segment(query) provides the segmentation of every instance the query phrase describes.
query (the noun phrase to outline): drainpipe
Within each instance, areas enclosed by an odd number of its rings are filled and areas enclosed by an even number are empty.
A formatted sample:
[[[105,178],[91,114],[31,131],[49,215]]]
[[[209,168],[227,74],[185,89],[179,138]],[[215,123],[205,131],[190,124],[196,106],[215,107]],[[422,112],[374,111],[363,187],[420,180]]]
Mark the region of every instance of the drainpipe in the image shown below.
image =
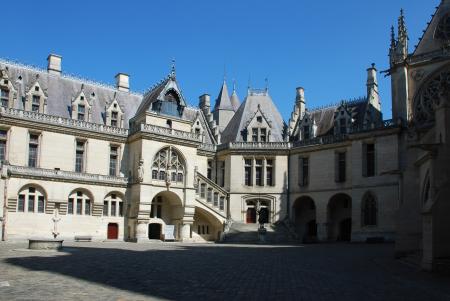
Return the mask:
[[[7,228],[7,214],[8,210],[7,203],[7,198],[8,178],[8,172],[7,168],[4,164],[2,168],[2,173],[1,177],[3,178],[4,182],[4,196],[3,203],[4,201],[3,207],[2,226],[2,235],[1,239],[2,241],[6,241],[7,240],[7,236],[6,232]]]

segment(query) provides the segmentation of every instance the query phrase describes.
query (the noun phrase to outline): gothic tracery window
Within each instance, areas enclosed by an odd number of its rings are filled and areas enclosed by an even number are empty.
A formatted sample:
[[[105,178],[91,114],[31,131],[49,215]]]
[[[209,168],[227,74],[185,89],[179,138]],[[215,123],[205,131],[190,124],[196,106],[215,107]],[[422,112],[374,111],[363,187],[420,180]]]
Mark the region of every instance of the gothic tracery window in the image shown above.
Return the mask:
[[[435,117],[434,115],[435,107],[440,105],[441,101],[446,100],[450,94],[450,70],[448,69],[445,71],[441,72],[434,76],[429,80],[426,83],[421,89],[418,95],[415,99],[414,106],[414,118],[417,123],[428,123],[433,122]]]
[[[167,147],[158,152],[154,158],[152,166],[152,179],[155,180],[161,180],[159,181],[169,180],[172,182],[182,183],[184,181],[185,171],[184,163],[181,157],[176,150],[170,147]]]
[[[450,41],[450,15],[448,14],[444,16],[439,22],[435,32],[434,38],[437,39],[448,41]]]

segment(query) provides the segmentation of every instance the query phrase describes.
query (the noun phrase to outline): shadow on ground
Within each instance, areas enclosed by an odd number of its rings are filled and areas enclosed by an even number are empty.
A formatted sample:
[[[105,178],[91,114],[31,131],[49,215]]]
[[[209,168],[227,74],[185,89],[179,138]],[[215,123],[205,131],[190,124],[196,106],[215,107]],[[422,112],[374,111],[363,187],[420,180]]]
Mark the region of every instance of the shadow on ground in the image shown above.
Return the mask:
[[[295,246],[290,247],[274,246],[186,245],[175,244],[170,246],[162,245],[141,250],[135,245],[119,244],[91,247],[85,243],[78,247],[75,243],[73,247],[64,248],[66,255],[56,256],[33,256],[31,252],[22,257],[7,258],[3,261],[9,265],[18,266],[31,271],[45,271],[147,296],[175,300],[230,300],[268,300],[300,299],[305,300],[334,300],[338,299],[355,300],[450,300],[450,282],[446,279],[434,279],[431,275],[420,272],[394,261],[392,245],[352,245],[348,244]]]

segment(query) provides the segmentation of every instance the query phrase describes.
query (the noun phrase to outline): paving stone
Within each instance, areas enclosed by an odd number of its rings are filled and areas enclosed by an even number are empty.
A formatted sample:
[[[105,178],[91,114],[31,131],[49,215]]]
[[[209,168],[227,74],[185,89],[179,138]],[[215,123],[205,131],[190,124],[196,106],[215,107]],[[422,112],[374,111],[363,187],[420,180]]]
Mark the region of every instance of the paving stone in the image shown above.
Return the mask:
[[[9,286],[0,286],[0,300],[289,300],[450,300],[450,278],[440,277],[420,271],[393,259],[393,245],[329,244],[286,246],[189,244],[172,243],[168,244],[100,243],[68,243],[62,252],[25,251],[23,244],[0,243],[0,284],[8,282]]]

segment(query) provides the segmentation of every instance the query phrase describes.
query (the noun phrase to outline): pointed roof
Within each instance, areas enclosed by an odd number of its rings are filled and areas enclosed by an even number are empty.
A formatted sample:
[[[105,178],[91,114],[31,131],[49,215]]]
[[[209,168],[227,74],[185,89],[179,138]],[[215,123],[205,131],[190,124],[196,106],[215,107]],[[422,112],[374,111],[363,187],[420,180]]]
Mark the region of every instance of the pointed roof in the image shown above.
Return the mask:
[[[214,111],[219,110],[227,110],[234,111],[233,106],[232,106],[228,92],[228,87],[227,89],[226,81],[224,80],[219,94],[216,100],[214,108]]]
[[[270,121],[271,127],[271,134],[270,138],[272,142],[280,142],[284,141],[284,133],[286,125],[281,115],[267,92],[264,92],[249,90],[249,92],[243,103],[242,103],[225,129],[222,134],[221,141],[222,143],[235,142],[239,142],[243,141],[242,132],[246,127],[248,123],[254,116],[258,109],[263,113],[265,118]]]
[[[238,109],[240,105],[240,101],[238,96],[236,92],[236,88],[234,83],[233,86],[233,91],[230,100],[232,106],[234,111],[236,112]]]
[[[153,87],[146,93],[144,94],[142,102],[137,110],[136,115],[139,115],[144,112],[151,109],[151,104],[159,100],[164,100],[164,97],[167,91],[172,90],[178,94],[181,106],[186,107],[187,105],[185,100],[182,94],[173,72]]]
[[[419,41],[418,45],[417,45],[413,55],[418,55],[441,49],[443,44],[444,40],[439,38],[439,32],[438,27],[446,24],[440,24],[444,16],[450,13],[450,0],[443,0],[439,5],[436,10],[432,18]],[[444,22],[448,24],[449,20]],[[434,37],[436,33],[437,37]]]

